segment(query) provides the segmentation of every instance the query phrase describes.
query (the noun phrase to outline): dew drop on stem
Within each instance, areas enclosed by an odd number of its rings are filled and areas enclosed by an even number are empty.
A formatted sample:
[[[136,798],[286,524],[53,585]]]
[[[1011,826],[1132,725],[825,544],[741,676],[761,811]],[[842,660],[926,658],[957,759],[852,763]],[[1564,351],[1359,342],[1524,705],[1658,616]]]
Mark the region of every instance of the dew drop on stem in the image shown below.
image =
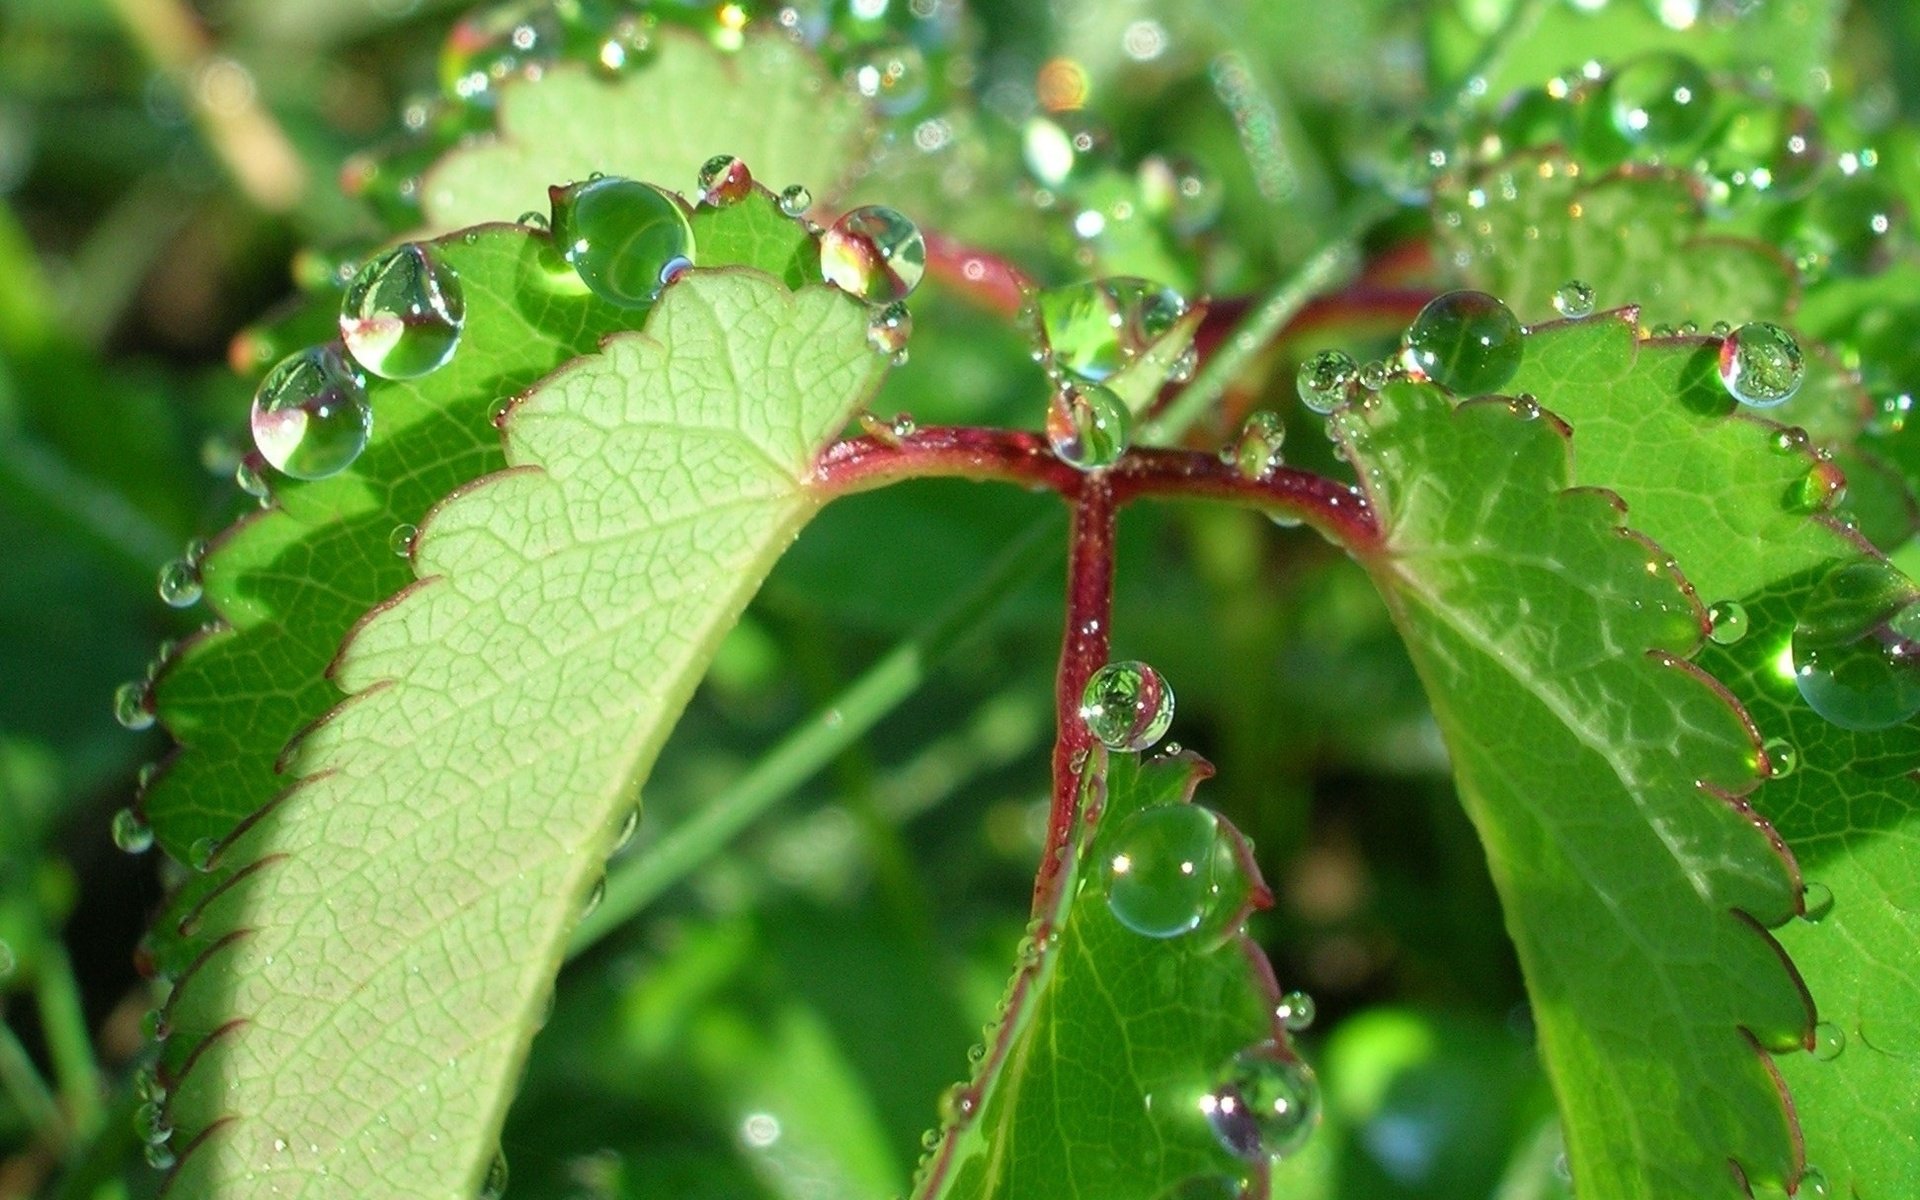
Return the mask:
[[[1096,739],[1111,750],[1136,752],[1148,749],[1160,741],[1170,726],[1174,712],[1174,698],[1171,688],[1157,670],[1142,661],[1116,661],[1100,667],[1089,679],[1082,693],[1079,716]]]
[[[1061,387],[1051,398],[1046,415],[1045,428],[1050,447],[1061,461],[1080,471],[1095,471],[1112,465],[1125,453],[1132,431],[1132,415],[1117,393],[1103,386]]]

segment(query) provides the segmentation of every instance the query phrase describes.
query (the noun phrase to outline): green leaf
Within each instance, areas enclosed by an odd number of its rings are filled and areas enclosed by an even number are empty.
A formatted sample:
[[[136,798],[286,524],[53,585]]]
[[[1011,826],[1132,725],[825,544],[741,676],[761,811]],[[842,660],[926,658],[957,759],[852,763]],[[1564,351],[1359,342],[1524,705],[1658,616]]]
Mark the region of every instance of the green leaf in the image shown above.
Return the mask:
[[[819,243],[805,225],[782,212],[773,193],[757,182],[747,195],[736,202],[722,207],[701,204],[694,208],[690,220],[702,260],[757,268],[780,279],[790,290],[822,281],[819,259]]]
[[[844,187],[865,148],[871,119],[849,89],[837,87],[815,58],[778,32],[749,34],[739,51],[721,52],[685,30],[662,29],[649,63],[609,81],[578,63],[558,63],[532,79],[516,80],[503,89],[497,135],[455,150],[428,170],[422,187],[423,206],[429,227],[444,230],[523,211],[547,212],[547,186],[605,171],[691,191],[701,164],[718,153],[743,158],[758,178],[777,189],[800,182],[824,198]]]
[[[1515,382],[1574,425],[1579,483],[1612,488],[1627,500],[1635,526],[1677,556],[1704,602],[1737,601],[1749,616],[1749,632],[1733,646],[1707,645],[1696,661],[1733,690],[1766,738],[1780,738],[1798,754],[1798,769],[1771,779],[1750,798],[1791,847],[1803,875],[1831,890],[1833,910],[1816,924],[1797,922],[1780,932],[1820,1011],[1845,1037],[1845,1049],[1829,1061],[1804,1053],[1780,1060],[1804,1134],[1806,1162],[1824,1173],[1832,1194],[1887,1200],[1920,1190],[1920,1185],[1920,922],[1920,788],[1911,772],[1920,762],[1920,728],[1912,721],[1878,732],[1850,732],[1827,723],[1801,700],[1783,659],[1798,612],[1827,571],[1869,552],[1840,527],[1793,511],[1782,502],[1813,464],[1806,451],[1777,449],[1773,424],[1736,414],[1711,372],[1712,343],[1635,343],[1629,323],[1610,314],[1546,331],[1531,339],[1528,358]]]
[[[820,500],[806,485],[813,457],[875,387],[884,364],[866,345],[866,310],[830,287],[791,292],[758,271],[701,271],[665,292],[640,335],[623,336],[531,391],[507,419],[507,468],[456,492],[424,520],[413,559],[418,581],[355,628],[332,672],[349,698],[287,752],[291,788],[220,850],[220,888],[192,917],[209,949],[177,983],[167,1011],[168,1110],[182,1151],[171,1195],[442,1196],[472,1194],[489,1168],[505,1110],[564,948],[656,754],[723,634]]]
[[[1095,751],[1105,763],[1087,776],[1105,794],[1089,834],[1075,847],[1050,908],[1035,926],[976,1077],[955,1095],[974,1105],[971,1117],[948,1125],[914,1193],[923,1200],[1047,1197],[1075,1200],[1151,1200],[1190,1180],[1239,1179],[1252,1169],[1225,1150],[1204,1122],[1200,1101],[1236,1053],[1272,1041],[1288,1052],[1265,959],[1237,925],[1245,913],[1223,913],[1224,931],[1212,924],[1166,939],[1144,936],[1121,924],[1103,898],[1103,865],[1125,847],[1125,817],[1149,807],[1190,804],[1194,789],[1213,769],[1190,754],[1153,760]],[[1222,820],[1220,830],[1234,857],[1245,905],[1268,902],[1245,841]]]
[[[1730,1159],[1755,1179],[1783,1179],[1792,1168],[1791,1117],[1761,1045],[1782,1049],[1804,1038],[1810,1014],[1790,968],[1762,927],[1784,921],[1794,909],[1789,867],[1737,798],[1758,784],[1760,757],[1752,731],[1722,691],[1682,659],[1701,642],[1702,614],[1658,551],[1627,530],[1613,496],[1574,485],[1567,431],[1550,417],[1496,398],[1453,406],[1433,388],[1396,383],[1367,404],[1338,414],[1335,426],[1384,525],[1384,546],[1364,557],[1409,643],[1449,747],[1462,797],[1481,835],[1532,996],[1543,1058],[1556,1086],[1578,1192],[1607,1200],[1736,1197]]]

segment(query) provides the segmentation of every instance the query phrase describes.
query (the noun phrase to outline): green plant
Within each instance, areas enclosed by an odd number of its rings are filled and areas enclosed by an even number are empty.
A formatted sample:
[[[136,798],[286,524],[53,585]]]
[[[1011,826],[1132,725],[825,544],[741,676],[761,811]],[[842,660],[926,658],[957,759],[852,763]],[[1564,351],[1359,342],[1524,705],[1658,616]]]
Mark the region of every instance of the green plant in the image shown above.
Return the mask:
[[[31,740],[0,741],[11,829],[5,914],[45,1037],[0,1041],[0,1083],[57,1196],[482,1196],[539,1195],[1167,1199],[1240,1196],[1906,1197],[1920,1190],[1920,946],[1911,837],[1920,706],[1919,459],[1911,429],[1920,143],[1877,47],[1908,45],[1904,10],[1748,0],[1355,4],[1336,19],[1292,4],[1104,6],[735,5],[536,0],[461,17],[396,141],[345,161],[349,216],[307,222],[346,249],[300,260],[298,296],[234,340],[234,368],[254,389],[238,520],[161,570],[161,598],[211,617],[114,698],[118,718],[176,743],[114,819],[114,840],[177,864],[139,957],[154,1003],[139,1056],[104,1089],[41,863],[57,803]],[[38,445],[80,443],[39,410],[0,474],[52,495]],[[1016,794],[1051,740],[1046,797],[930,819],[945,793]],[[73,522],[137,561],[153,539],[82,495]],[[100,452],[108,500],[151,487],[112,440]],[[8,331],[24,377],[51,334],[21,318]],[[208,100],[200,113],[239,178],[248,160]],[[1524,975],[1525,1040],[1500,1029]],[[1066,546],[1065,593],[1035,583]],[[824,771],[841,805],[802,804]],[[1321,1039],[1314,1008],[1348,1008]]]

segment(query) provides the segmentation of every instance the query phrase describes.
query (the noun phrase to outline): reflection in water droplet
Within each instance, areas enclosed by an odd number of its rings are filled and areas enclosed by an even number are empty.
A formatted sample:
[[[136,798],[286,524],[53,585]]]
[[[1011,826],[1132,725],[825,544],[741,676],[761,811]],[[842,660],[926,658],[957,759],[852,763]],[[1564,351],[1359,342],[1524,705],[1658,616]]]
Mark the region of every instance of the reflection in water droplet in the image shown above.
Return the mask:
[[[1902,722],[1920,711],[1920,615],[1920,589],[1883,559],[1861,559],[1830,571],[1802,609],[1792,639],[1793,678],[1804,700],[1826,720],[1845,729],[1878,730]]]
[[[583,903],[579,919],[583,919],[592,914],[600,905],[604,901],[607,883],[604,875],[595,881]]]
[[[1241,1052],[1231,1061],[1218,1084],[1201,1100],[1201,1109],[1218,1140],[1228,1151],[1249,1162],[1265,1162],[1284,1158],[1300,1149],[1311,1135],[1321,1116],[1320,1090],[1314,1073],[1304,1062],[1284,1056],[1278,1047],[1270,1043]]]
[[[1813,1054],[1819,1061],[1830,1061],[1836,1058],[1844,1051],[1847,1039],[1845,1031],[1836,1023],[1829,1021],[1821,1021],[1815,1025],[1813,1032]]]
[[[707,160],[700,170],[697,183],[701,200],[711,207],[726,207],[743,200],[752,190],[753,178],[747,164],[742,159],[729,155],[718,155]]]
[[[154,841],[154,834],[150,825],[133,808],[122,808],[113,817],[111,825],[111,836],[118,849],[129,854],[140,854],[150,849]]]
[[[658,188],[629,179],[611,176],[552,190],[554,242],[586,286],[603,300],[629,309],[651,305],[681,263],[691,264],[695,255],[694,233],[680,201]]]
[[[264,502],[269,497],[269,488],[261,468],[262,465],[257,455],[250,454],[242,456],[234,471],[235,484],[242,492]]]
[[[1035,302],[1049,364],[1085,382],[1100,383],[1117,373],[1167,335],[1188,310],[1187,301],[1176,291],[1139,277],[1116,276],[1045,290]]]
[[[1117,394],[1104,386],[1070,387],[1058,389],[1049,403],[1045,425],[1050,446],[1060,460],[1081,471],[1091,471],[1110,466],[1125,453],[1131,433],[1132,418],[1129,410]]]
[[[1328,349],[1317,352],[1302,363],[1296,379],[1297,392],[1302,404],[1312,411],[1324,414],[1331,412],[1349,398],[1357,380],[1359,368],[1352,356],[1338,350]]]
[[[1497,392],[1514,376],[1524,356],[1525,338],[1519,321],[1505,304],[1484,292],[1461,290],[1439,296],[1425,306],[1405,334],[1402,356],[1404,367],[1430,379],[1460,396],[1474,396]]]
[[[1283,995],[1276,1010],[1276,1017],[1289,1032],[1296,1033],[1304,1031],[1312,1025],[1317,1015],[1317,1006],[1312,997],[1303,991],[1295,990]]]
[[[160,1171],[170,1170],[177,1163],[177,1157],[168,1143],[163,1142],[158,1144],[149,1144],[144,1147],[143,1156],[149,1166]]]
[[[820,239],[820,269],[825,279],[861,301],[884,303],[905,299],[917,285],[925,271],[926,244],[918,228],[902,214],[885,206],[871,205],[853,209],[836,220]]]
[[[1797,749],[1783,738],[1770,738],[1764,743],[1763,750],[1770,769],[1769,778],[1782,778],[1793,774],[1799,764],[1799,755]]]
[[[1236,860],[1234,844],[1224,835],[1218,815],[1198,805],[1179,803],[1153,806],[1127,815],[1101,844],[1107,849],[1102,864],[1104,896],[1111,914],[1126,928],[1147,937],[1170,938],[1215,925],[1244,902],[1247,889]]]
[[[1710,606],[1708,613],[1710,628],[1709,636],[1713,642],[1722,645],[1733,645],[1741,641],[1747,634],[1750,622],[1745,608],[1736,601],[1720,601]]]
[[[1597,300],[1596,290],[1590,285],[1580,280],[1571,280],[1557,288],[1552,299],[1554,308],[1561,316],[1569,318],[1583,318],[1593,313]]]
[[[344,293],[339,319],[342,339],[355,360],[373,374],[389,379],[409,379],[426,375],[450,361],[458,344],[465,320],[465,300],[456,275],[426,246],[409,242],[371,260],[356,275]]]
[[[165,1143],[171,1138],[173,1130],[164,1113],[164,1106],[157,1102],[149,1102],[136,1109],[132,1122],[137,1136],[143,1143],[150,1145]]]
[[[145,681],[136,681],[123,684],[115,691],[113,699],[113,713],[117,722],[128,730],[139,731],[150,728],[155,720],[150,689]]]
[[[1790,333],[1768,322],[1751,322],[1736,329],[1722,341],[1718,361],[1719,376],[1727,391],[1741,404],[1757,408],[1769,408],[1785,403],[1799,390],[1804,371],[1802,351]]]
[[[1282,452],[1286,431],[1280,415],[1269,410],[1259,410],[1249,415],[1226,454],[1243,477],[1256,482],[1266,479],[1282,464]]]
[[[793,184],[783,189],[778,198],[778,204],[782,212],[789,217],[798,218],[812,206],[812,197],[810,191],[801,184]]]
[[[1136,752],[1153,747],[1165,734],[1174,715],[1174,697],[1170,687],[1157,670],[1142,661],[1117,661],[1104,665],[1093,673],[1082,693],[1079,716],[1096,739],[1111,750]]]
[[[157,587],[159,598],[170,607],[179,608],[190,607],[199,601],[203,594],[203,586],[198,568],[192,561],[183,558],[171,561],[163,565],[158,574]]]
[[[913,320],[910,312],[903,303],[897,301],[872,311],[867,329],[868,344],[877,352],[891,359],[905,352],[913,330]]]
[[[415,525],[404,523],[395,526],[390,532],[388,540],[389,549],[398,557],[410,557],[413,552],[418,531]]]
[[[1834,905],[1834,897],[1830,888],[1820,882],[1809,882],[1804,885],[1802,899],[1803,919],[1811,923],[1817,923],[1824,919],[1832,910]]]
[[[373,416],[362,379],[337,347],[329,345],[302,350],[277,364],[262,381],[253,400],[250,423],[254,444],[268,463],[285,475],[304,480],[320,480],[344,470],[358,457],[370,438]]]
[[[222,844],[219,839],[209,836],[200,838],[190,845],[188,857],[190,866],[197,871],[208,872],[218,865]]]

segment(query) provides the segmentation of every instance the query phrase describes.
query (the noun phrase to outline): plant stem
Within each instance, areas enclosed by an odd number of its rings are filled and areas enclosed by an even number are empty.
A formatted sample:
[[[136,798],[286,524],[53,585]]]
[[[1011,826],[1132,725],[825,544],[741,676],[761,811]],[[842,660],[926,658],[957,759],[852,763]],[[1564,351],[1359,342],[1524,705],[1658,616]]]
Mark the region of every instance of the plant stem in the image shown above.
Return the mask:
[[[102,1114],[101,1075],[94,1054],[79,990],[64,944],[54,935],[43,940],[37,971],[36,1000],[63,1103],[77,1137],[90,1137],[97,1127]]]
[[[609,871],[603,900],[575,931],[568,953],[574,956],[592,946],[718,852],[753,821],[819,771],[917,689],[937,662],[955,650],[1018,586],[1038,570],[1051,554],[1057,521],[1040,520],[1008,548],[975,585],[836,696],[832,703],[787,735],[741,779],[655,843],[618,862]]]
[[[0,1019],[0,1082],[40,1139],[48,1145],[57,1146],[65,1139],[65,1123],[58,1105],[27,1051],[9,1024]]]
[[[1103,473],[1090,475],[1076,497],[1070,536],[1063,642],[1055,686],[1056,734],[1052,763],[1052,796],[1046,840],[1035,885],[1034,914],[1046,912],[1079,818],[1081,782],[1095,743],[1086,723],[1079,716],[1082,695],[1092,674],[1107,662],[1110,646],[1114,562],[1115,498],[1108,478]]]
[[[946,477],[1012,482],[1073,497],[1086,477],[1056,457],[1045,438],[1033,432],[970,427],[935,426],[901,437],[855,437],[834,443],[817,459],[812,483],[829,496],[869,490],[907,479]]]
[[[1258,509],[1274,517],[1307,522],[1350,551],[1358,553],[1377,547],[1381,534],[1373,510],[1354,488],[1315,473],[1282,466],[1254,478],[1214,455],[1196,451],[1147,449],[1130,452],[1108,471],[1115,502],[1123,506],[1139,498],[1216,500]]]
[[[933,277],[985,310],[1010,318],[1021,312],[1034,285],[1028,276],[1008,260],[934,231],[925,233],[927,248],[927,269]]]

